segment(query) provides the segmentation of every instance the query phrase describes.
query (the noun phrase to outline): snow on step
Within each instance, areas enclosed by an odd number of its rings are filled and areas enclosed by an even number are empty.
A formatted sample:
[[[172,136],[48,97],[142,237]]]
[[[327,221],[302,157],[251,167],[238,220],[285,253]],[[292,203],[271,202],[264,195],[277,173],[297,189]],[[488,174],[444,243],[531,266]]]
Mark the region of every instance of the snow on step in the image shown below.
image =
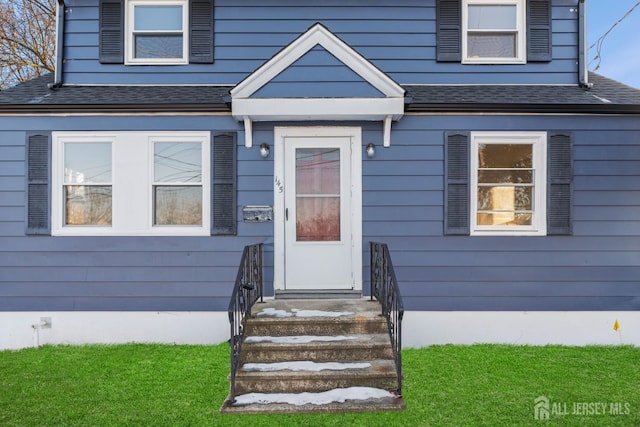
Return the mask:
[[[336,342],[352,340],[356,340],[358,338],[354,336],[313,336],[307,335],[305,336],[250,336],[245,339],[245,343],[255,343],[268,342],[282,344],[304,344],[314,342]]]
[[[355,312],[326,311],[320,310],[309,310],[291,309],[291,312],[273,308],[266,308],[256,314],[259,316],[266,316],[282,318],[293,317],[307,318],[310,317],[325,317],[332,318],[355,315]]]
[[[308,392],[300,393],[251,393],[237,396],[233,405],[265,404],[284,403],[298,406],[308,404],[321,405],[333,403],[343,403],[348,400],[362,400],[382,398],[395,397],[392,393],[382,389],[367,387],[351,387],[347,388],[334,389],[323,392],[313,393]]]
[[[268,372],[288,370],[291,371],[302,371],[317,372],[325,370],[338,370],[361,369],[366,369],[372,366],[371,364],[366,362],[327,362],[297,361],[290,361],[288,362],[262,363],[247,363],[242,366],[240,370],[247,371],[251,371]]]

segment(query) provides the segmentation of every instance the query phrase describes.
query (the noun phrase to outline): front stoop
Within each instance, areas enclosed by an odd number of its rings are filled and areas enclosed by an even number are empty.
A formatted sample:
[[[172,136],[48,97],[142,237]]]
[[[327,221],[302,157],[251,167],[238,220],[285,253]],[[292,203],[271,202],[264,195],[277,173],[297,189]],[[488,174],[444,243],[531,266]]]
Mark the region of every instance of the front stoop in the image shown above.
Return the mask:
[[[246,334],[240,357],[240,368],[236,375],[236,396],[254,393],[322,393],[330,390],[366,387],[394,392],[397,387],[397,375],[385,318],[380,315],[381,308],[378,302],[367,299],[352,300],[348,299],[285,299],[257,303],[252,309],[252,318],[247,321]],[[345,401],[321,404],[309,403],[305,404],[269,403],[234,404],[229,396],[219,411],[225,413],[285,413],[394,411],[405,409],[404,399],[395,396],[354,400],[347,395]],[[356,368],[324,370],[317,371],[288,369],[294,362],[337,363],[345,364],[366,363]],[[260,366],[273,363],[286,364],[281,369],[273,371],[255,370],[256,364]],[[271,342],[278,339],[265,339],[259,337],[285,337],[283,342]],[[322,341],[317,337],[332,337],[329,341]]]

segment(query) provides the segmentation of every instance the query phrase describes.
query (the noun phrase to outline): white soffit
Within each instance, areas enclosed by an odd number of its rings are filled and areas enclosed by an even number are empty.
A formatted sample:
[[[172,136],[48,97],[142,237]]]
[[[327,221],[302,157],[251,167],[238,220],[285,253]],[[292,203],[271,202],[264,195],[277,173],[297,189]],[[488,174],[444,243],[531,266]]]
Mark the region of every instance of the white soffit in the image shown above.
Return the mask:
[[[303,120],[383,120],[389,122],[389,117],[395,120],[401,119],[404,112],[404,89],[321,24],[317,23],[313,26],[231,90],[232,104],[232,114],[237,121],[244,121],[245,125],[248,121]],[[373,98],[250,98],[253,94],[317,45],[321,46],[383,94],[385,97]]]

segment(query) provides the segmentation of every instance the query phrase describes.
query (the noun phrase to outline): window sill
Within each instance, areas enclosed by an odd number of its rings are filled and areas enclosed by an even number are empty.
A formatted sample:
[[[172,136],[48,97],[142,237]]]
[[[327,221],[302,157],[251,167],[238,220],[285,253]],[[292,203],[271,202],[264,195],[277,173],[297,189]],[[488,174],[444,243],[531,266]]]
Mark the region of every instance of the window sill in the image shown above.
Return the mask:
[[[471,236],[511,236],[515,237],[528,236],[546,236],[546,230],[539,231],[537,230],[511,230],[507,231],[497,230],[472,230],[470,233]]]
[[[192,228],[194,229],[184,228],[180,229],[174,228],[156,228],[149,230],[116,230],[97,227],[89,227],[75,227],[71,228],[67,227],[52,231],[52,236],[98,237],[121,236],[135,237],[152,236],[182,237],[205,236],[210,236],[210,230],[203,228]]]
[[[508,58],[510,59],[487,58],[470,59],[466,58],[468,59],[463,59],[461,63],[464,65],[523,65],[527,65],[526,59],[516,59]]]

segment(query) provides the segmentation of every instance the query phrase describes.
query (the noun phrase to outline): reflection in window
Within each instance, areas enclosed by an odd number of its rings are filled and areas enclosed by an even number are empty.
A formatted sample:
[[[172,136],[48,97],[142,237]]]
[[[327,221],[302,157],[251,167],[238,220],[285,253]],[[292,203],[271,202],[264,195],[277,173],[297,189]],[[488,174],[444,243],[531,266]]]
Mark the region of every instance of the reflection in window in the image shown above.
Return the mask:
[[[64,176],[63,180],[64,194],[64,225],[112,225],[112,160],[110,143],[64,143]]]
[[[340,152],[338,148],[305,148],[296,150],[296,231],[297,241],[340,241]]]
[[[202,225],[203,216],[202,158],[202,149],[200,143],[167,142],[155,142],[154,147],[153,174],[154,178],[153,191],[154,225]]]

